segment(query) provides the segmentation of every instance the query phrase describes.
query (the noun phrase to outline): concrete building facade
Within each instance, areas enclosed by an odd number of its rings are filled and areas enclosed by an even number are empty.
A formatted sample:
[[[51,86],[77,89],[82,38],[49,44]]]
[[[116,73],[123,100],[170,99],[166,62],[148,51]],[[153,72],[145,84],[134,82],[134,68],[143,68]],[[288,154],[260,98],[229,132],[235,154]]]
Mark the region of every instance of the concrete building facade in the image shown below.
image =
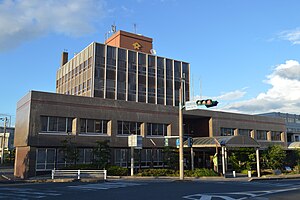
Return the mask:
[[[128,167],[130,162],[128,142],[128,136],[134,134],[142,136],[142,149],[137,150],[139,167],[164,167],[163,150],[166,145],[176,148],[176,140],[179,134],[179,125],[178,110],[180,79],[185,75],[186,100],[189,100],[189,64],[184,62],[149,54],[152,47],[152,42],[149,38],[133,34],[118,32],[109,39],[106,44],[93,43],[69,61],[66,53],[62,54],[62,64],[57,73],[57,80],[56,93],[51,93],[31,91],[18,102],[17,107],[15,141],[16,150],[15,175],[24,178],[33,176],[40,171],[45,171],[64,167],[69,164],[63,159],[63,148],[62,141],[69,139],[74,143],[79,150],[79,163],[91,163],[93,155],[92,151],[98,141],[108,140],[111,150],[111,163],[123,167]],[[221,136],[234,136],[241,135],[255,139],[260,143],[262,149],[269,145],[278,144],[286,147],[285,123],[283,119],[260,116],[210,111],[206,109],[183,111],[184,135],[195,138]],[[208,154],[199,151],[194,157],[200,158],[195,164],[199,167],[206,167],[206,160],[210,159]]]
[[[110,99],[166,105],[178,106],[180,79],[184,73],[185,75],[186,100],[189,100],[189,96],[190,68],[189,63],[184,62],[158,56],[150,53],[152,46],[152,39],[147,37],[121,31],[118,31],[107,40],[106,44],[102,44],[94,42],[87,47],[68,61],[68,54],[63,51],[61,66],[57,71],[56,82],[56,92],[62,94],[95,97]]]
[[[259,115],[264,116],[265,116],[281,118],[284,119],[286,126],[287,141],[288,143],[295,142],[300,142],[300,115],[287,113],[273,112],[269,113],[264,113]]]

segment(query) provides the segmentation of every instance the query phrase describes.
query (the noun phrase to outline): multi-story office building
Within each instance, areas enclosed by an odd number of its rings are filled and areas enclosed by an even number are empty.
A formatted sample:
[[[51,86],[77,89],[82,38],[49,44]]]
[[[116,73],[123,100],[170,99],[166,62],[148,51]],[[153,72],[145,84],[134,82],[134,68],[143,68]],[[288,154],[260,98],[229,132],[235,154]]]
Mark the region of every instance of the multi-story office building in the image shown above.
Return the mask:
[[[130,165],[130,149],[128,145],[128,136],[134,134],[142,136],[142,149],[138,150],[137,161],[140,167],[164,167],[163,150],[166,144],[175,148],[179,132],[178,110],[180,80],[185,73],[185,100],[189,100],[189,63],[153,55],[151,38],[120,31],[110,37],[105,44],[93,43],[69,60],[65,51],[62,57],[62,64],[57,73],[57,80],[56,93],[51,93],[31,91],[20,100],[17,105],[15,142],[16,150],[15,175],[19,177],[26,177],[35,175],[39,171],[44,171],[62,167],[68,164],[63,157],[63,140],[70,137],[79,150],[79,163],[90,163],[92,159],[92,150],[96,145],[96,141],[108,140],[111,148],[111,164],[127,167]],[[235,146],[252,145],[264,148],[275,143],[286,147],[285,123],[283,119],[260,116],[211,111],[204,109],[183,112],[184,134],[195,139],[195,167],[208,167],[208,163],[215,152],[216,143],[200,145],[201,138],[229,138],[237,138]],[[247,145],[246,141],[251,141]]]
[[[286,126],[287,142],[300,142],[300,115],[285,113],[276,112],[273,112],[269,113],[259,114],[262,116],[276,117],[284,119],[285,121]]]
[[[87,47],[68,61],[68,54],[63,52],[61,66],[57,73],[56,83],[56,93],[65,94],[120,100],[177,106],[179,98],[180,77],[185,74],[186,101],[189,99],[189,63],[184,62],[158,56],[151,54],[154,50],[152,48],[152,39],[150,38],[122,31],[118,31],[103,44],[94,42]]]

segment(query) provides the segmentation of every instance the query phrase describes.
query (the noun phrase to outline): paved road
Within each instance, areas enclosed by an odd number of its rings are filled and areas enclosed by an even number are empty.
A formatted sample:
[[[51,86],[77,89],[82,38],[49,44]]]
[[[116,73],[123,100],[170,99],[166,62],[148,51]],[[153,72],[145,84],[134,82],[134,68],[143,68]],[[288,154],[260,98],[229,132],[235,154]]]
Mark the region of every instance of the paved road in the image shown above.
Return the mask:
[[[16,199],[20,200],[31,199],[53,199],[57,200],[64,199],[94,199],[117,200],[127,199],[134,200],[158,200],[162,199],[183,200],[212,200],[219,199],[232,200],[237,199],[241,200],[248,199],[288,199],[300,200],[300,180],[261,181],[254,182],[240,181],[202,181],[204,180],[188,181],[155,180],[149,181],[116,180],[107,182],[93,183],[81,183],[79,182],[71,183],[15,184],[0,185],[0,199]]]

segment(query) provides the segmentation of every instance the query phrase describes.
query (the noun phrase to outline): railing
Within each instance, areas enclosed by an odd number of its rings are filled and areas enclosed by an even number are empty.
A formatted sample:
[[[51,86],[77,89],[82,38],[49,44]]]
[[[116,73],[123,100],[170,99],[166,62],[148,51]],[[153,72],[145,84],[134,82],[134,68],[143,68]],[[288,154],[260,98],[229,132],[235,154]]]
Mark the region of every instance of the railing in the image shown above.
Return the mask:
[[[56,169],[52,170],[51,178],[53,179],[56,177],[77,177],[77,179],[86,178],[90,178],[103,177],[105,181],[107,178],[107,170],[54,170]]]

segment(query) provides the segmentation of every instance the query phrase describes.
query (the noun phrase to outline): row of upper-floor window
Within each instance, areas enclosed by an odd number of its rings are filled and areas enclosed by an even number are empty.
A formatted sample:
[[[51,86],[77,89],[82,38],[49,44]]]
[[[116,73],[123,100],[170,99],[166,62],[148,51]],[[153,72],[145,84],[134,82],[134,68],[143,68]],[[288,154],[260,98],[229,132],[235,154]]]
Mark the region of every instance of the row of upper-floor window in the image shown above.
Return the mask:
[[[86,60],[77,65],[78,66],[72,67],[70,66],[70,68],[74,68],[69,70],[68,71],[68,72],[64,74],[59,78],[56,81],[56,87],[58,87],[76,77],[87,70],[87,69],[91,68],[92,64],[92,57],[91,57]],[[72,63],[74,63],[73,65],[76,65],[74,61],[70,61],[70,63],[66,64],[72,65]],[[62,70],[64,69],[59,69]],[[65,65],[64,67],[66,67]]]
[[[298,128],[291,128],[287,127],[287,132],[296,133],[300,133],[300,127]]]
[[[149,69],[157,67],[157,74],[164,74],[164,68],[166,68],[166,72],[167,76],[172,76],[174,71],[174,76],[180,78],[181,70],[181,62],[182,64],[182,72],[188,75],[189,71],[188,63],[177,61],[170,59],[151,55],[146,54],[139,52],[132,51],[114,47],[107,46],[106,63],[109,68],[116,67],[117,61],[118,60],[118,67],[125,68],[126,66],[126,62],[128,62],[128,67],[132,66],[137,67],[144,68],[148,65]],[[105,63],[105,45],[97,44],[96,51],[96,66],[100,66],[104,67]],[[187,82],[189,77],[186,75]],[[116,56],[118,51],[118,58]],[[175,62],[173,67],[173,60]],[[127,55],[127,50],[128,52],[128,58]],[[174,70],[173,69],[174,66]]]
[[[132,134],[141,135],[141,128],[142,124],[146,124],[146,134],[149,136],[167,136],[167,128],[168,124],[158,123],[148,123],[128,121],[117,121],[118,126],[117,135],[128,135]],[[73,127],[74,127],[73,121],[75,118],[62,117],[52,116],[41,116],[41,132],[54,133],[64,133],[62,132],[69,133],[76,131]],[[108,134],[108,125],[111,120],[95,119],[86,119],[80,118],[80,134]]]
[[[300,124],[300,118],[296,117],[289,117],[285,118],[286,122],[289,123],[295,123]]]
[[[91,79],[90,79],[86,81],[85,81],[81,84],[76,85],[78,86],[73,87],[73,85],[71,85],[71,88],[67,87],[62,92],[63,88],[61,88],[59,89],[62,90],[57,92],[62,93],[69,95],[80,95],[90,90],[91,90]]]
[[[236,131],[237,135],[242,135],[251,137],[255,137],[255,139],[260,140],[268,140],[268,134],[270,131],[271,136],[271,140],[274,141],[281,141],[281,136],[282,132],[278,131],[257,130],[256,131],[256,135],[252,135],[253,130],[251,129],[242,129],[230,128],[226,128],[222,127],[220,130],[220,135],[223,136],[234,136]]]

